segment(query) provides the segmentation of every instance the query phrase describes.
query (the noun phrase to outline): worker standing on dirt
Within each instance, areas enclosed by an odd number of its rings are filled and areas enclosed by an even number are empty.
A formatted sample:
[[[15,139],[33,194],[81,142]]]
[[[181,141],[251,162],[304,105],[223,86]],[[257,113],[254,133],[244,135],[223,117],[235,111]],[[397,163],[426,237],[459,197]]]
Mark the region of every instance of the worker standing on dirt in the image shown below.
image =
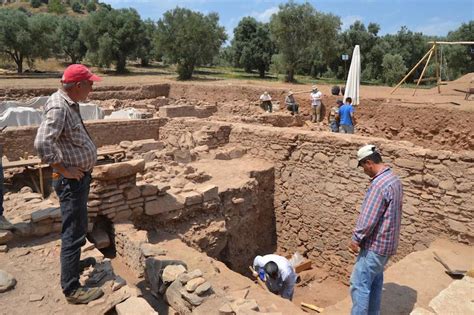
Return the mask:
[[[312,86],[312,90],[310,94],[311,105],[312,111],[312,121],[313,123],[320,122],[321,109],[322,103],[322,92],[318,90],[317,86]]]
[[[1,157],[2,159],[3,153],[3,146],[4,145],[0,144],[0,230],[13,230],[14,226],[5,218],[3,214],[4,210],[3,205],[3,190],[4,178],[2,162]]]
[[[339,108],[342,106],[343,102],[342,100],[338,99],[335,106],[333,106],[329,112],[328,117],[328,122],[331,131],[336,133],[339,132],[339,121],[340,123]]]
[[[354,127],[356,123],[356,122],[354,114],[354,108],[352,104],[352,98],[348,97],[347,97],[345,101],[346,101],[339,109],[340,124],[339,131],[341,133],[353,134],[354,132]]]
[[[35,147],[42,161],[49,164],[53,169],[53,186],[59,198],[62,218],[61,247],[60,259],[61,263],[61,286],[68,302],[72,304],[86,304],[102,296],[104,292],[99,288],[90,288],[80,285],[79,279],[81,271],[87,267],[96,263],[92,257],[80,261],[81,248],[86,242],[86,235],[88,228],[87,205],[91,179],[91,172],[97,160],[97,149],[83,123],[80,113],[78,102],[85,101],[92,90],[93,82],[102,80],[95,75],[85,66],[78,64],[73,64],[66,68],[61,80],[62,86],[58,91],[52,94],[45,105],[43,120],[37,132],[35,143]]]
[[[403,190],[400,179],[393,173],[391,169],[382,162],[382,157],[374,145],[366,145],[359,149],[357,154],[358,164],[371,179],[370,184],[361,207],[361,211],[356,224],[349,247],[355,253],[359,252],[350,280],[350,291],[353,303],[351,315],[374,314],[379,314],[381,304],[384,267],[391,256],[396,254],[399,241],[400,229],[402,214]]]
[[[288,94],[285,99],[285,104],[287,108],[288,111],[291,111],[291,115],[294,115],[299,113],[299,105],[296,101],[295,99],[292,91],[289,91]]]
[[[260,97],[261,105],[262,109],[263,109],[267,112],[271,113],[272,111],[272,99],[268,92],[266,90]]]
[[[286,258],[278,255],[270,254],[263,256],[256,256],[253,263],[254,275],[255,277],[259,276],[261,280],[265,282],[268,288],[272,293],[280,295],[286,299],[292,300],[295,284],[297,279],[297,275],[293,267]]]

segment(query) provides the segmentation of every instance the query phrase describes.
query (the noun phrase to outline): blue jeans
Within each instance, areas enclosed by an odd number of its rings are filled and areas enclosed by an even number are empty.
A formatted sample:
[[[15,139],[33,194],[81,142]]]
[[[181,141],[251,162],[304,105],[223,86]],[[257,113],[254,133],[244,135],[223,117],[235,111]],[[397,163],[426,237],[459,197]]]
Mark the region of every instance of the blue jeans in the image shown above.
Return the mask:
[[[3,186],[4,180],[3,167],[0,160],[0,216],[2,216],[4,211],[3,204]],[[0,157],[1,159],[1,155]]]
[[[331,122],[330,123],[330,128],[332,132],[338,133],[339,131],[339,126],[337,122],[338,121],[333,121]]]
[[[389,256],[382,256],[375,253],[375,252],[362,249],[357,258],[350,280],[350,292],[353,304],[351,314],[354,315],[363,315],[367,314],[374,315],[380,314],[380,310],[383,284],[383,273],[384,267],[389,260]]]
[[[88,228],[87,203],[90,188],[91,176],[91,172],[86,172],[81,180],[78,180],[65,178],[61,175],[57,180],[53,180],[53,186],[59,198],[62,218],[61,247],[60,259],[61,265],[61,286],[65,295],[69,295],[80,286],[79,279],[80,276],[79,267],[81,248],[86,242],[86,235]]]

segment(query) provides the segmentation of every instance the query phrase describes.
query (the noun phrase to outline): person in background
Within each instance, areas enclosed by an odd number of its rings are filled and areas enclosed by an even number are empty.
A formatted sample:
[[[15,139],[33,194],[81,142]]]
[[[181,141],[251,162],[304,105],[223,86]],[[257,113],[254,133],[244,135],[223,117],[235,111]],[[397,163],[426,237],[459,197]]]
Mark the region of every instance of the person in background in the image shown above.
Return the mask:
[[[339,108],[339,112],[340,122],[339,131],[340,133],[344,133],[353,134],[354,132],[354,127],[356,123],[356,120],[354,114],[354,108],[352,104],[352,99],[349,97],[347,97],[344,104]]]
[[[61,264],[61,286],[67,301],[72,304],[86,304],[101,297],[104,292],[99,288],[91,288],[81,285],[79,281],[81,271],[87,267],[95,264],[95,259],[91,258],[80,260],[81,248],[86,242],[86,235],[88,228],[88,221],[87,204],[91,180],[91,172],[97,160],[97,150],[82,120],[79,108],[79,102],[85,101],[92,90],[93,82],[102,80],[86,67],[80,64],[72,64],[65,69],[61,82],[61,88],[56,92],[52,94],[45,105],[42,123],[38,129],[34,144],[39,156],[43,162],[49,164],[53,169],[53,186],[59,199],[62,219],[61,244],[60,260]]]
[[[270,113],[272,112],[272,99],[268,92],[266,90],[260,97],[261,105],[262,109]]]
[[[383,283],[383,274],[384,268],[391,256],[395,255],[398,247],[402,215],[403,193],[403,188],[400,180],[387,165],[383,164],[381,155],[374,145],[365,145],[357,151],[358,166],[363,168],[364,173],[370,177],[370,184],[362,204],[361,209],[349,246],[350,251],[358,254],[350,280],[350,292],[353,304],[351,315],[380,314]]]
[[[4,178],[2,162],[3,150],[3,144],[0,143],[0,230],[13,230],[14,226],[6,219],[3,213],[4,213],[3,202],[3,190]]]
[[[335,106],[333,106],[329,112],[328,117],[328,123],[332,132],[339,132],[339,123],[340,119],[339,114],[339,108],[342,106],[343,102],[342,100],[338,99]]]
[[[261,278],[266,284],[269,290],[273,293],[279,295],[285,299],[292,300],[295,284],[297,280],[297,275],[293,267],[286,258],[278,255],[270,254],[263,256],[256,256],[253,263],[254,275],[255,277],[260,276]]]
[[[312,122],[320,122],[321,111],[322,103],[321,104],[323,95],[321,91],[320,92],[316,86],[312,86],[312,91],[310,94],[311,105],[312,111]]]
[[[292,91],[289,91],[288,94],[285,99],[285,104],[287,108],[288,111],[291,111],[291,115],[294,115],[299,113],[299,105],[296,101],[295,99]]]

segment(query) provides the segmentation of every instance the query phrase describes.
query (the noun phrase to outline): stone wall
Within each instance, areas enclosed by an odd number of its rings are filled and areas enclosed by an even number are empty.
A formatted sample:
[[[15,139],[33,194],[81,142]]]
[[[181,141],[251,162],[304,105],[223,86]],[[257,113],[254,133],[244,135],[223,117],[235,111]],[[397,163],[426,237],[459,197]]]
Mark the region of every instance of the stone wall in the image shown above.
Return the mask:
[[[133,120],[97,121],[92,121],[84,122],[97,147],[108,145],[115,145],[125,140],[131,141],[145,139],[158,139],[159,135],[159,128],[165,123],[166,119],[156,118],[155,119]],[[27,127],[9,127],[0,134],[0,141],[3,145],[3,153],[11,162],[28,156],[37,154],[34,148],[34,141],[38,126],[29,126]]]
[[[212,123],[208,122],[208,128],[217,129],[224,126],[230,128],[229,143],[244,146],[251,155],[271,161],[275,164],[275,188],[274,201],[276,221],[278,252],[291,253],[297,250],[315,261],[317,266],[329,271],[331,276],[347,279],[355,259],[346,248],[369,181],[366,175],[357,167],[355,156],[358,148],[367,143],[373,143],[379,147],[385,160],[402,179],[405,193],[403,218],[399,251],[393,262],[413,251],[424,249],[437,237],[446,237],[472,245],[474,237],[472,186],[474,181],[474,153],[470,151],[459,153],[432,150],[414,146],[409,143],[322,132],[318,133],[287,128],[279,129],[252,125]],[[190,121],[171,121],[161,129],[160,137],[163,141],[169,133],[178,138],[179,134],[191,134],[202,127],[200,122]]]

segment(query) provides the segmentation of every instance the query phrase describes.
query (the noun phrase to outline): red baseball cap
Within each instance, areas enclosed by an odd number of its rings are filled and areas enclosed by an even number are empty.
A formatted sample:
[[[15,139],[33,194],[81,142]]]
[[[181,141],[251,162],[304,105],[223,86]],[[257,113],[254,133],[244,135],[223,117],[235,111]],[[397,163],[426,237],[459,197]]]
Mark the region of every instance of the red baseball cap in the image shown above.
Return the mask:
[[[85,66],[81,64],[72,64],[66,68],[63,74],[61,81],[63,83],[79,82],[84,80],[95,81],[100,81],[101,79],[100,77],[94,74]]]

